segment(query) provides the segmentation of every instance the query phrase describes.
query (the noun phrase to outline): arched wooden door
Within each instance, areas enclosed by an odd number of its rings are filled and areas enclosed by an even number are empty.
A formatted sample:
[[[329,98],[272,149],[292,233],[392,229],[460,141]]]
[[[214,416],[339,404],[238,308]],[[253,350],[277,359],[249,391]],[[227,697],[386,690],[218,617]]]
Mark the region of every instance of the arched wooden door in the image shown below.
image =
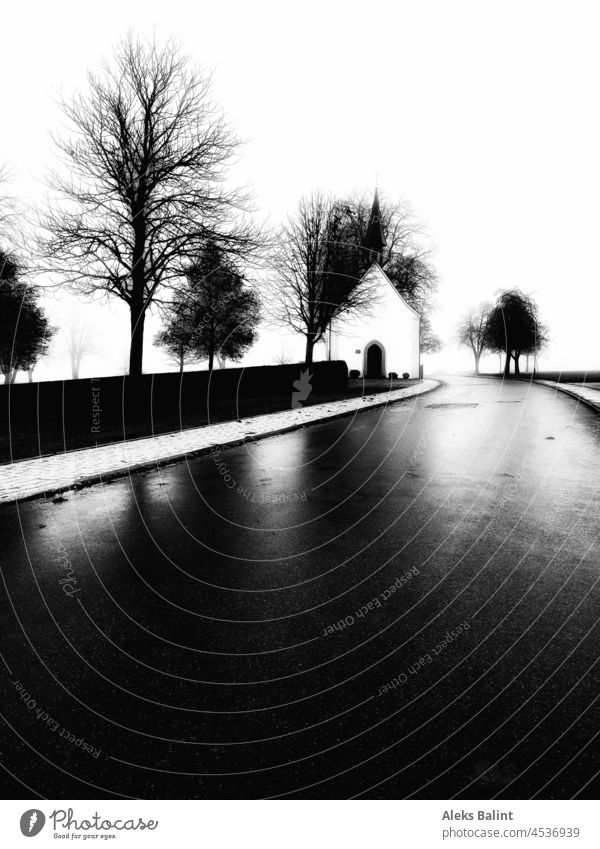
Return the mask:
[[[372,342],[367,349],[366,366],[366,378],[381,378],[383,375],[383,348],[378,342]]]

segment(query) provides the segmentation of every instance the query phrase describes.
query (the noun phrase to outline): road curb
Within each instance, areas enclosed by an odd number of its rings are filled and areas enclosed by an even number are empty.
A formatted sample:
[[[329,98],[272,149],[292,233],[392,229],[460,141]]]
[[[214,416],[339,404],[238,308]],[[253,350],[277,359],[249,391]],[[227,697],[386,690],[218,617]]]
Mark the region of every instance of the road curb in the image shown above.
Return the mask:
[[[600,415],[600,404],[585,398],[576,391],[568,388],[568,384],[559,383],[555,381],[548,381],[540,379],[534,379],[530,377],[510,375],[509,379],[503,375],[481,374],[483,375],[473,375],[473,377],[490,378],[498,380],[523,382],[528,384],[541,386],[561,392],[571,397],[589,408]]]
[[[109,484],[114,481],[146,471],[155,471],[188,459],[192,460],[210,453],[216,447],[226,450],[267,438],[273,437],[359,413],[366,412],[388,406],[395,405],[438,391],[445,383],[437,378],[434,385],[420,392],[416,392],[397,399],[386,399],[362,408],[342,411],[307,422],[301,422],[288,425],[248,437],[232,439],[218,445],[207,446],[167,457],[163,459],[148,460],[102,474],[85,475],[66,485],[54,487],[0,502],[0,508],[6,506],[42,498],[51,501],[50,495],[54,497],[65,492],[82,490],[100,484]],[[77,449],[69,454],[92,449]]]
[[[600,405],[590,400],[585,398],[577,392],[568,388],[566,388],[564,384],[560,384],[552,381],[534,380],[533,383],[550,388],[570,396],[594,411],[598,414],[600,414]]]

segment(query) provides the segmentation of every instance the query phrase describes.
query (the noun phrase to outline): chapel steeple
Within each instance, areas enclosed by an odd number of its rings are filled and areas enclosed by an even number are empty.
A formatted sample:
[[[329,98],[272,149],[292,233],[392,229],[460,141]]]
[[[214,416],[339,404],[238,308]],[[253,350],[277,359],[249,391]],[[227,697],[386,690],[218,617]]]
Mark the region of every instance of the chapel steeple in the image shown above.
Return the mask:
[[[380,206],[377,187],[376,189],[366,232],[364,239],[363,246],[368,254],[369,264],[376,262],[381,263],[385,240],[382,225]]]

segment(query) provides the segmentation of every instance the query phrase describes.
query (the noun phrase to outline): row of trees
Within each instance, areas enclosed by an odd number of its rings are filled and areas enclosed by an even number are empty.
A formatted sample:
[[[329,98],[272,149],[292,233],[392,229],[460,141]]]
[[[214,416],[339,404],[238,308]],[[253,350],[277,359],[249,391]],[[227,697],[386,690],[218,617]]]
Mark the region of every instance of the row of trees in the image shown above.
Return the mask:
[[[263,292],[262,305],[274,326],[287,325],[306,338],[305,363],[312,364],[315,345],[324,339],[332,322],[342,314],[367,311],[372,305],[375,293],[367,280],[358,285],[374,258],[384,267],[397,289],[424,317],[422,324],[422,350],[436,350],[441,344],[431,331],[429,312],[437,281],[426,252],[418,253],[415,245],[418,228],[409,209],[401,204],[384,204],[379,211],[385,245],[375,258],[366,238],[372,207],[366,198],[357,196],[342,201],[316,193],[301,200],[297,210],[283,226],[269,252],[272,269],[269,285]],[[167,349],[182,370],[185,363],[207,359],[211,369],[215,355],[221,359],[239,359],[253,342],[261,315],[261,303],[223,249],[210,241],[197,260],[185,269],[185,283],[169,306],[166,326],[155,341]]]
[[[56,139],[62,167],[49,178],[53,197],[37,220],[36,269],[44,282],[90,298],[105,296],[125,302],[130,314],[129,374],[141,374],[146,314],[154,307],[162,311],[166,321],[157,339],[182,367],[185,362],[208,358],[210,369],[216,356],[237,359],[253,342],[261,308],[266,319],[285,323],[306,336],[306,362],[312,362],[314,347],[324,336],[332,320],[343,312],[368,309],[372,293],[358,283],[372,258],[363,247],[371,208],[364,198],[334,199],[317,194],[305,199],[275,237],[252,221],[249,192],[232,186],[227,177],[240,143],[211,98],[211,78],[191,65],[175,43],[148,43],[131,35],[117,46],[112,63],[89,75],[86,89],[61,105],[72,132]],[[422,315],[423,350],[433,350],[440,345],[430,328],[429,313],[437,281],[427,253],[419,249],[421,234],[409,209],[401,205],[382,205],[380,218],[386,244],[378,258],[399,290]],[[27,366],[29,353],[9,360],[11,370]],[[47,323],[38,329],[48,341],[52,332]],[[32,287],[22,304],[35,300]],[[257,276],[262,280],[261,298],[257,295]],[[73,374],[79,369],[74,357]]]
[[[103,294],[125,301],[130,313],[130,375],[141,374],[145,320],[149,308],[169,303],[191,261],[200,256],[209,241],[217,245],[230,259],[250,258],[261,245],[260,231],[247,220],[249,194],[226,183],[227,171],[235,156],[238,140],[211,99],[209,77],[194,69],[173,41],[162,46],[129,36],[116,48],[113,63],[88,76],[87,90],[61,106],[73,132],[56,141],[65,167],[51,176],[51,188],[63,202],[59,207],[48,208],[40,221],[44,235],[40,243],[43,269],[58,277],[58,283],[88,297]]]
[[[549,337],[547,327],[540,321],[538,306],[532,298],[518,289],[502,291],[494,305],[483,304],[478,309],[469,311],[462,319],[459,325],[457,337],[459,343],[469,348],[473,353],[476,373],[479,374],[480,359],[484,352],[505,354],[504,374],[509,375],[512,361],[515,375],[520,374],[520,357],[526,355],[528,368],[530,355],[535,357],[548,341]]]
[[[16,255],[10,255],[0,247],[0,371],[5,383],[14,383],[19,370],[27,372],[30,383],[33,379],[33,372],[40,359],[48,354],[57,337],[62,337],[62,351],[66,356],[70,366],[71,376],[78,379],[83,358],[95,352],[97,348],[89,324],[80,318],[67,318],[62,325],[61,332],[53,326],[40,303],[41,291],[29,282],[26,271]]]
[[[58,333],[58,329],[52,326],[40,302],[43,291],[31,283],[29,271],[16,251],[7,249],[1,244],[0,249],[0,371],[5,383],[13,383],[19,370],[27,372],[31,382],[33,378],[33,370],[41,358],[47,354]],[[77,379],[83,357],[93,352],[95,348],[89,324],[79,318],[70,317],[62,321],[62,335],[64,351],[70,362],[72,377]],[[14,211],[4,195],[0,191],[0,241],[8,245],[14,222]],[[0,172],[0,189],[5,181],[4,172]]]

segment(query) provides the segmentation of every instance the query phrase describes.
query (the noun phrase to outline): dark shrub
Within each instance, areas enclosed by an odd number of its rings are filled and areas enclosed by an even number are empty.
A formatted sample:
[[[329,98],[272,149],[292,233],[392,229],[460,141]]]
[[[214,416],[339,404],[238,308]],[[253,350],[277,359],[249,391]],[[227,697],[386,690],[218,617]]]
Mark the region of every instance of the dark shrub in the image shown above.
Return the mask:
[[[352,379],[356,379],[360,378],[360,371],[355,369],[351,369],[349,373],[349,378]]]
[[[394,379],[398,379],[398,374],[395,372],[390,372],[388,375],[388,379],[392,380]]]
[[[408,380],[410,377],[409,373],[408,372],[404,372],[403,375],[402,374],[404,380]]]

